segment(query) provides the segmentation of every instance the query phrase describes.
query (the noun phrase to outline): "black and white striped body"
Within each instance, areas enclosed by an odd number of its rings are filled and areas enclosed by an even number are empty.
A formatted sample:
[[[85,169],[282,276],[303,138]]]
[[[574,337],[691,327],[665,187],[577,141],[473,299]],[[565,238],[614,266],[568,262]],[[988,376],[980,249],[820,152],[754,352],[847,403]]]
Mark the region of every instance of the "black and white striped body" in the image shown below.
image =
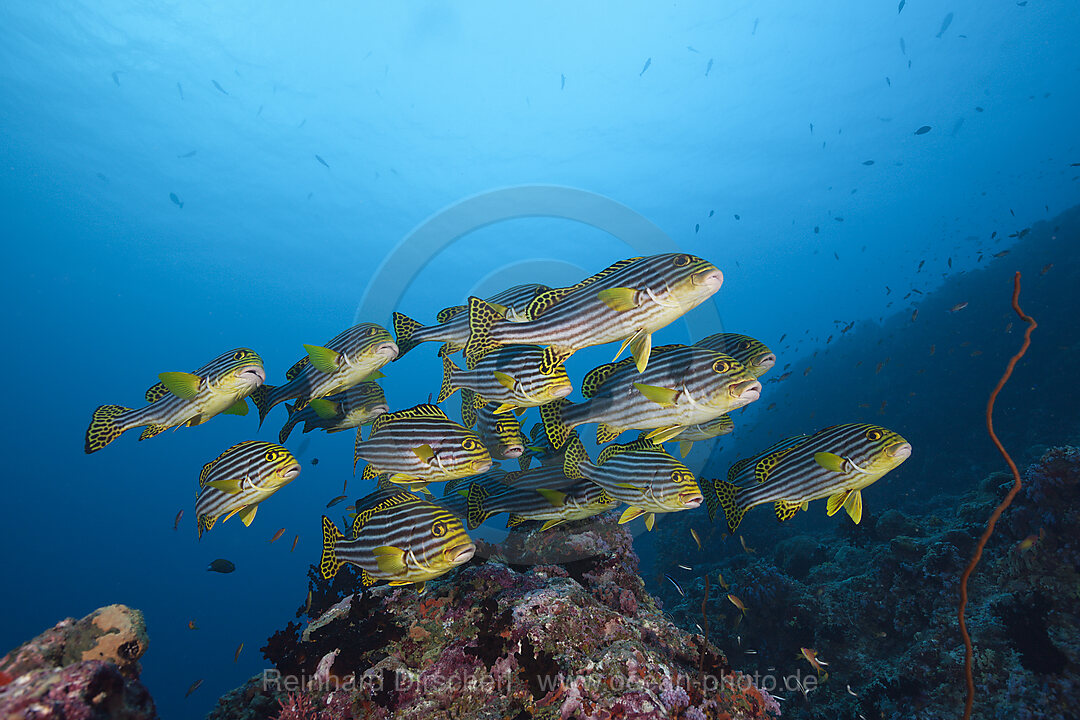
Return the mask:
[[[250,524],[258,504],[295,479],[301,471],[301,465],[288,450],[280,445],[263,441],[244,441],[226,450],[217,458],[204,466],[199,479],[200,491],[197,497],[195,510],[199,535],[212,528],[219,517],[227,519],[238,512],[242,513],[245,524]],[[223,489],[222,485],[230,485]]]
[[[376,473],[390,472],[392,482],[417,481],[445,481],[482,473],[491,468],[491,457],[478,436],[460,424],[449,419],[437,406],[424,404],[406,410],[383,414],[374,420],[369,440],[356,442],[354,454],[354,466],[358,459],[365,459]]]
[[[468,484],[466,506],[469,529],[476,527],[493,514],[509,513],[508,528],[527,520],[545,522],[545,530],[560,522],[587,518],[616,506],[618,502],[592,481],[567,477],[560,467],[542,466],[534,469],[508,473],[500,478],[480,478]]]
[[[755,377],[760,377],[775,365],[776,356],[769,348],[759,341],[749,336],[731,333],[718,333],[702,339],[694,343],[695,346],[706,348],[732,356],[745,366]]]
[[[285,442],[295,425],[303,423],[303,434],[315,429],[322,429],[329,433],[333,433],[361,427],[389,410],[385,396],[380,386],[375,381],[364,381],[344,391],[323,398],[315,399],[315,405],[310,404],[291,413],[279,434],[279,442]],[[321,410],[333,410],[333,416],[323,417],[314,408],[319,406]]]
[[[493,458],[498,459],[511,459],[518,458],[523,454],[525,446],[525,439],[517,418],[512,412],[495,413],[496,405],[491,403],[476,410],[477,423],[476,428],[481,440]]]
[[[448,358],[444,358],[444,380],[438,401],[442,402],[458,389],[472,390],[475,408],[488,403],[516,407],[535,407],[569,395],[573,388],[564,366],[561,362],[542,373],[544,349],[538,346],[520,346],[516,345],[497,349],[480,359],[472,369],[464,370],[456,368]]]

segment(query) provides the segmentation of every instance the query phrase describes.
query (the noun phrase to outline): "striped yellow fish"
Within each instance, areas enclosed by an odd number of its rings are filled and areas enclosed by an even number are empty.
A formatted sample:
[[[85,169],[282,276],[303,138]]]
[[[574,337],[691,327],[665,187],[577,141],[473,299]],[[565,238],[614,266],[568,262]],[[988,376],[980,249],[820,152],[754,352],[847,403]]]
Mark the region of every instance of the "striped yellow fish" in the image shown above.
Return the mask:
[[[496,412],[496,406],[492,403],[474,410],[471,405],[463,402],[463,420],[466,415],[466,406],[475,414],[474,420],[479,437],[494,459],[511,459],[520,458],[524,453],[525,439],[518,421],[513,413],[505,412]],[[471,427],[466,420],[466,426]]]
[[[686,426],[676,435],[669,439],[679,443],[680,456],[685,458],[691,449],[694,442],[705,440],[732,433],[734,429],[734,424],[730,416],[725,414],[706,422],[693,425]],[[648,434],[643,432],[643,436]]]
[[[369,423],[389,409],[385,396],[381,387],[375,381],[363,381],[342,392],[322,398],[313,399],[303,408],[292,412],[279,434],[279,442],[284,443],[297,423],[303,422],[303,434],[315,429],[322,429],[329,433],[334,433],[360,427]]]
[[[464,348],[469,336],[468,305],[446,307],[437,314],[437,324],[429,327],[401,313],[393,312],[393,326],[397,343],[400,349],[400,357],[422,342],[435,341],[444,343],[438,352],[440,356],[450,355]],[[538,295],[551,289],[547,286],[538,284],[527,284],[512,287],[489,298],[485,301],[504,317],[512,321],[523,321],[525,309]]]
[[[702,347],[726,354],[733,357],[740,362],[756,377],[760,377],[776,364],[776,356],[767,346],[755,339],[745,335],[730,333],[719,333],[707,337],[693,344]]]
[[[549,366],[543,363],[544,349],[537,346],[510,346],[495,350],[482,358],[470,370],[461,370],[447,357],[443,356],[443,378],[437,402],[441,403],[459,389],[468,390],[474,408],[479,408],[490,402],[495,402],[499,413],[515,408],[535,407],[569,395],[572,391],[572,386],[564,366],[561,362]]]
[[[570,478],[587,478],[604,489],[613,498],[628,505],[619,520],[621,525],[643,515],[648,531],[653,529],[656,513],[675,512],[699,507],[703,498],[693,473],[684,465],[647,438],[624,444],[611,444],[601,451],[596,464],[592,464],[583,445],[576,435],[571,436],[566,448],[563,472]]]
[[[789,519],[800,509],[806,509],[810,501],[828,497],[827,513],[830,517],[843,507],[856,524],[861,521],[863,507],[861,491],[904,462],[911,454],[911,445],[896,432],[874,425],[858,423],[832,426],[810,435],[797,436],[780,441],[756,456],[738,461],[730,468],[727,480],[712,480],[705,483],[707,509],[711,519],[715,518],[717,508],[722,508],[732,533],[738,527],[745,512],[756,505],[773,502],[777,518],[782,521]]]
[[[304,345],[308,354],[292,366],[286,376],[287,382],[281,386],[264,385],[251,397],[259,411],[261,424],[271,408],[289,399],[297,399],[293,411],[301,409],[312,399],[324,397],[343,391],[364,380],[382,377],[378,370],[398,356],[398,348],[384,328],[374,323],[361,323],[342,332],[324,346]]]
[[[153,437],[170,428],[198,425],[221,413],[247,415],[246,399],[265,382],[266,375],[261,358],[256,352],[247,348],[239,348],[224,353],[192,373],[168,372],[159,374],[160,382],[147,390],[145,396],[150,405],[136,410],[116,405],[104,405],[95,410],[85,438],[85,452],[89,454],[100,450],[130,428],[145,426],[139,440]]]
[[[541,406],[540,411],[545,430],[554,447],[561,448],[571,429],[583,424],[597,423],[597,442],[602,444],[613,440],[626,429],[651,429],[650,438],[660,443],[675,436],[686,426],[706,422],[758,399],[762,385],[741,364],[730,356],[694,346],[672,345],[657,348],[653,360],[644,372],[639,373],[634,363],[627,360],[598,367],[585,376],[581,391],[589,400],[578,405],[562,400]]]
[[[465,497],[467,525],[471,531],[495,514],[508,513],[507,527],[514,527],[526,521],[542,522],[541,532],[564,522],[584,519],[597,515],[618,505],[617,501],[598,485],[588,480],[568,478],[558,466],[541,466],[532,470],[509,472],[500,479],[479,478],[469,483],[468,487],[455,490]]]
[[[224,522],[237,513],[245,526],[250,526],[256,514],[259,504],[296,478],[301,470],[301,465],[287,449],[280,445],[263,441],[245,441],[228,448],[215,459],[204,465],[199,478],[200,491],[196,501],[196,514],[199,537],[214,526],[219,517]]]
[[[471,559],[476,549],[460,521],[449,511],[414,494],[401,489],[380,489],[356,502],[357,513],[348,540],[327,516],[322,518],[323,540],[320,571],[324,579],[333,579],[344,562],[360,567],[362,582],[366,587],[382,580],[394,585],[416,584],[422,593],[426,581],[440,576]]]
[[[545,365],[550,365],[582,348],[617,341],[624,342],[617,355],[629,346],[639,370],[643,371],[648,364],[651,348],[651,335],[709,298],[721,287],[723,275],[715,266],[704,260],[687,254],[666,254],[622,260],[573,286],[549,290],[537,296],[524,311],[525,322],[510,322],[479,298],[469,298],[470,335],[465,348],[467,367],[472,367],[479,359],[499,346],[526,344],[546,346],[548,352]]]
[[[486,472],[491,466],[491,457],[478,436],[460,424],[449,419],[436,405],[423,404],[404,410],[382,414],[373,421],[369,439],[365,441],[358,439],[354,449],[354,468],[359,459],[365,459],[375,473],[391,472],[390,481],[396,483],[407,483],[445,481]]]

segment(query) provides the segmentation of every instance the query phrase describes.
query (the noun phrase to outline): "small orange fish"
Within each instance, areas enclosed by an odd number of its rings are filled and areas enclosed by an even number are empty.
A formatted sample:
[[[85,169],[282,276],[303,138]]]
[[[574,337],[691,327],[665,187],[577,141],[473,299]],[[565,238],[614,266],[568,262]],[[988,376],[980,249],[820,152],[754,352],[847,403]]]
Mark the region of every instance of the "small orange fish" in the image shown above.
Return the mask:
[[[174,524],[174,531],[176,531],[184,513],[184,509],[182,507],[178,512],[175,517]]]
[[[346,499],[347,495],[339,495],[328,502],[326,506],[328,508],[332,507],[338,504]]]
[[[244,646],[244,642],[241,642],[236,650],[234,654],[234,664],[236,664]]]
[[[957,304],[952,307],[948,312],[954,313],[958,312],[962,310],[968,306],[968,302],[965,301]]]
[[[1028,536],[1019,543],[1017,547],[1022,552],[1026,552],[1033,548],[1033,547],[1045,537],[1045,531],[1042,527],[1037,535],[1033,534]]]
[[[804,371],[804,377],[809,375],[810,371],[811,373],[812,366],[808,366]]]
[[[189,687],[185,694],[185,699],[189,696],[196,690],[200,687],[203,682],[203,679],[198,679]]]
[[[994,254],[993,257],[998,258],[1003,257],[1008,254],[1009,254],[1010,250],[1004,250]]]
[[[1045,275],[1053,266],[1053,263],[1049,263],[1043,267],[1040,272],[1041,275]]]
[[[310,614],[313,599],[313,595],[311,590],[309,589],[307,596],[305,610],[305,614]]]
[[[929,353],[931,356],[935,354],[936,350],[936,345],[932,344],[930,347],[930,353]]]
[[[725,581],[721,573],[718,570],[718,579],[719,583],[724,590],[728,590],[729,588],[728,584]]]
[[[859,403],[858,406],[860,408],[867,409],[871,407],[870,403],[868,403],[862,402],[864,403]]]
[[[285,531],[285,528],[279,528],[272,537],[269,542],[272,544],[277,540],[281,538]]]
[[[195,620],[193,619],[188,621],[187,627],[192,630],[194,630],[198,629],[198,627]]]
[[[744,551],[749,554],[756,553],[756,551],[748,546],[745,541],[742,535],[739,536],[741,545]]]
[[[918,309],[914,309],[912,313],[911,320],[913,322],[915,321],[918,315]]]
[[[295,534],[294,540],[291,547],[290,552],[293,552],[296,548],[299,537],[298,533],[296,536]]]
[[[884,362],[878,362],[875,370],[875,374],[879,374],[880,373],[884,366]]]
[[[784,373],[776,379],[778,380],[776,381],[782,381],[790,377],[791,373],[790,371]]]
[[[800,647],[802,657],[806,659],[819,675],[823,672],[822,667],[829,664],[818,658],[816,650],[810,648]]]
[[[982,350],[973,350],[971,354],[972,357],[976,357],[982,354]]]
[[[698,535],[694,528],[690,528],[690,533],[696,544],[699,551],[702,550],[702,544]]]
[[[741,611],[745,616],[747,609],[742,600],[733,594],[727,594],[727,599]]]
[[[767,407],[767,410],[770,410],[775,409],[777,403],[773,402]]]

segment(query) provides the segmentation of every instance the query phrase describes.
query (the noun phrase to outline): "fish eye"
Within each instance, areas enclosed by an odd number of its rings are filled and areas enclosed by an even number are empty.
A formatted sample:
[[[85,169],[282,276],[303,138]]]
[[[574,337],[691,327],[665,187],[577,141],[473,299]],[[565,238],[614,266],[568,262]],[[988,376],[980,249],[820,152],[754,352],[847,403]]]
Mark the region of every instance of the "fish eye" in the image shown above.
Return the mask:
[[[367,332],[368,336],[374,336],[379,333],[379,328],[375,326],[373,326],[369,328]]]
[[[441,537],[446,534],[447,527],[443,521],[436,521],[432,524],[431,531],[432,535],[436,537]]]
[[[691,260],[690,255],[681,254],[674,257],[673,262],[674,266],[679,267],[683,267],[690,264]]]
[[[875,441],[879,440],[885,435],[882,431],[876,428],[871,428],[873,429],[868,430],[865,435],[868,440]]]
[[[233,355],[233,360],[241,360],[246,356],[246,352],[242,350],[237,350]]]
[[[461,445],[464,450],[471,452],[478,450],[481,444],[475,438],[471,437],[467,437],[462,440]]]
[[[718,360],[713,363],[712,368],[715,372],[720,373],[724,373],[728,372],[731,368],[731,363],[725,360]]]
[[[745,340],[740,343],[739,347],[744,350],[748,350],[751,346],[751,342],[749,340]]]

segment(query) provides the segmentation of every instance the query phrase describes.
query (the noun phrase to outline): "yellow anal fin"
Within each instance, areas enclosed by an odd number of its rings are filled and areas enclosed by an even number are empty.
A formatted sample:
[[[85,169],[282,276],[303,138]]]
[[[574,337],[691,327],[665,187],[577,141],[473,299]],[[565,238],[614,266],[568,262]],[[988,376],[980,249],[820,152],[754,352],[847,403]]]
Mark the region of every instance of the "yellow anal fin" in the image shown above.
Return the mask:
[[[782,522],[787,520],[794,516],[799,511],[801,504],[797,501],[788,501],[781,499],[775,502],[774,506],[777,519]]]
[[[634,506],[630,506],[620,516],[618,523],[620,524],[624,524],[633,520],[640,516],[647,514],[643,509]]]
[[[849,495],[844,505],[845,509],[856,525],[861,522],[863,506],[861,492],[860,490],[853,490]]]
[[[642,329],[631,339],[629,346],[639,373],[644,372],[647,367],[651,352],[652,345],[650,333]]]
[[[239,517],[245,526],[250,526],[256,515],[258,507],[257,503],[248,506],[240,512]]]
[[[695,441],[679,441],[679,450],[681,457],[685,458],[690,451]]]
[[[830,517],[838,512],[847,502],[851,491],[841,491],[829,497],[827,503],[827,515]]]

